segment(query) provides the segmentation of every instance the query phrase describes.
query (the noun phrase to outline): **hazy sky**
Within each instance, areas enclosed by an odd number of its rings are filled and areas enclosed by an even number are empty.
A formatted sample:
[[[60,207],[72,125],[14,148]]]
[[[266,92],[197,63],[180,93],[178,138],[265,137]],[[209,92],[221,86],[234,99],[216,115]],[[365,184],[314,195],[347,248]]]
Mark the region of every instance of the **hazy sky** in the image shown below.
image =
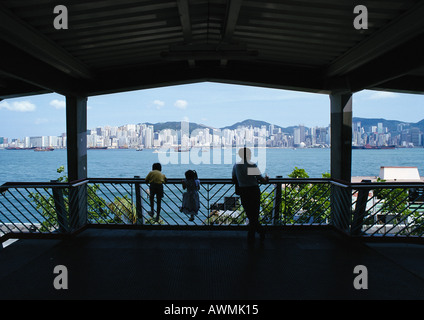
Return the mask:
[[[328,95],[246,86],[211,83],[192,84],[173,86],[92,97],[88,98],[88,129],[106,125],[117,126],[134,123],[175,121],[186,120],[220,128],[247,119],[263,120],[284,127],[301,124],[308,126],[327,126],[330,122],[330,103]],[[21,138],[26,136],[59,135],[65,131],[65,97],[57,94],[45,94],[4,100],[0,102],[0,137]],[[411,122],[417,122],[424,119],[424,95],[418,95],[371,91],[363,91],[353,96],[353,117],[381,118]]]

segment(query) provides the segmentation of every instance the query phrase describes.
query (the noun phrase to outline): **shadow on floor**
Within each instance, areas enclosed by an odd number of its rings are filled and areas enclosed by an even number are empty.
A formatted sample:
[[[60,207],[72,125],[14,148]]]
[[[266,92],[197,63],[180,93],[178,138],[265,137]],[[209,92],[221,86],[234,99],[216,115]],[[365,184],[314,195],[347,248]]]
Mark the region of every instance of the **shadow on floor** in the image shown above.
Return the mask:
[[[19,240],[0,251],[0,299],[118,299],[203,300],[250,299],[254,300],[307,299],[424,299],[424,281],[422,267],[424,263],[424,246],[416,245],[365,244],[353,241],[332,230],[298,230],[269,232],[263,244],[258,239],[254,246],[248,246],[245,231],[199,231],[87,229],[73,238],[66,240]],[[52,272],[57,264],[66,266],[68,273],[68,289],[56,290],[52,284],[57,275]],[[352,284],[355,278],[354,267],[363,264],[367,269],[368,289],[356,290]]]

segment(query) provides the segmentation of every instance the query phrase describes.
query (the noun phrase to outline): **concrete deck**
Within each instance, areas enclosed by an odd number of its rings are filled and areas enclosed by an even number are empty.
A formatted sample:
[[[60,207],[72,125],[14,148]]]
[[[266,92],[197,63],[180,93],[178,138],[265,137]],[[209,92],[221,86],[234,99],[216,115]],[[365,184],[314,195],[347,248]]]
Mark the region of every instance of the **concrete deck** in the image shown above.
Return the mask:
[[[424,246],[408,244],[365,244],[350,240],[333,230],[295,230],[269,232],[263,244],[258,239],[254,246],[248,246],[245,231],[199,231],[87,229],[70,240],[19,240],[0,251],[0,299],[166,299],[189,300],[232,299],[272,300],[289,299],[424,299]],[[68,290],[56,290],[52,284],[56,276],[53,272],[55,265],[65,265],[68,271]],[[368,289],[356,290],[352,284],[356,275],[353,271],[356,265],[365,265],[368,271]]]

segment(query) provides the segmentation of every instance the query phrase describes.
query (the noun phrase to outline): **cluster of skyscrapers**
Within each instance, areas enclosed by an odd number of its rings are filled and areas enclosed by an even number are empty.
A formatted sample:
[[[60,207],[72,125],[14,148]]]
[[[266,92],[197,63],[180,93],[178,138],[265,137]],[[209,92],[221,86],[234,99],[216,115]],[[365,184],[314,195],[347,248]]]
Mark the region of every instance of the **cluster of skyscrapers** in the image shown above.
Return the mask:
[[[408,147],[422,147],[424,144],[424,134],[419,128],[407,123],[400,123],[390,129],[384,126],[382,122],[377,123],[377,125],[366,126],[362,126],[360,121],[353,123],[352,132],[352,146],[359,146],[367,145],[374,146],[385,146]]]
[[[157,131],[152,124],[129,124],[121,126],[109,126],[99,127],[87,131],[87,148],[141,148],[146,149],[166,147],[228,147],[244,145],[267,147],[296,147],[325,146],[329,145],[330,128],[307,128],[301,125],[293,128],[287,133],[282,128],[271,125],[263,125],[259,127],[249,126],[240,126],[234,129],[218,129],[202,127],[189,131],[189,124],[181,121],[181,126],[176,129],[168,128]],[[43,147],[66,148],[66,133],[60,136],[49,136],[27,137],[20,139],[12,139],[0,138],[0,147],[13,147],[20,148]]]
[[[284,132],[282,128],[273,125],[249,126],[240,126],[234,129],[218,129],[202,127],[189,131],[189,123],[183,121],[178,129],[163,129],[159,131],[155,130],[154,125],[144,124],[134,124],[117,127],[109,127],[109,126],[98,128],[89,132],[87,138],[88,147],[129,148],[140,148],[183,147],[228,147],[244,145],[270,147],[290,147],[303,146],[307,147],[317,145],[325,146],[330,144],[329,138],[330,128],[307,128],[301,125],[293,128],[292,132]]]
[[[99,127],[87,131],[87,148],[141,148],[146,149],[166,147],[228,147],[244,145],[267,147],[278,147],[282,148],[297,147],[329,147],[331,143],[330,139],[331,133],[331,126],[308,128],[302,125],[284,129],[274,125],[242,126],[232,129],[217,129],[199,126],[195,130],[189,131],[189,123],[183,121],[180,126],[158,130],[151,124],[129,124],[121,126],[109,126]],[[361,126],[361,122],[354,122],[352,128],[352,146],[359,146],[367,145],[376,146],[387,146],[387,145],[408,147],[413,146],[423,146],[424,139],[423,132],[418,128],[412,127],[408,124],[398,124],[395,131],[383,126],[383,123],[379,123],[375,126]],[[35,147],[42,148],[48,147],[59,148],[66,148],[66,133],[59,136],[48,136],[26,137],[22,139],[9,139],[0,137],[0,147],[31,148]]]

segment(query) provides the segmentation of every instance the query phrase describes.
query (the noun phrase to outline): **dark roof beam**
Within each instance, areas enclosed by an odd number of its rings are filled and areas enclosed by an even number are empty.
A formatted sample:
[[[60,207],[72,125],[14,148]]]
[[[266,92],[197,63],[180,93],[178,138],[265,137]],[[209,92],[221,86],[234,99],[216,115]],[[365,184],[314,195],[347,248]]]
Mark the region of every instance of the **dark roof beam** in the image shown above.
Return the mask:
[[[29,25],[15,17],[12,13],[1,5],[0,6],[0,37],[8,42],[17,46],[22,50],[30,54],[34,57],[63,72],[74,77],[84,78],[89,79],[93,77],[92,72],[78,60],[69,54],[55,43],[43,35],[38,32]],[[2,50],[8,50],[6,48]]]
[[[191,44],[192,40],[192,28],[190,19],[189,8],[188,0],[177,0],[178,8],[184,39],[185,44]],[[188,63],[191,68],[195,66],[195,61],[191,59],[188,59]]]
[[[219,50],[215,51],[189,51],[185,52],[183,51],[167,53],[162,53],[162,57],[166,59],[171,61],[192,60],[205,60],[203,61],[212,60],[220,60],[224,59],[226,60],[230,59],[235,60],[250,60],[255,59],[258,53],[255,51],[244,51],[246,50],[238,51],[230,51]]]
[[[183,33],[184,37],[184,40],[186,44],[190,44],[192,40],[191,37],[192,37],[191,24],[189,12],[189,7],[188,0],[177,0],[179,14]]]
[[[422,77],[417,76],[405,75],[407,76],[400,77],[378,85],[372,89],[375,90],[380,90],[396,92],[405,93],[418,94],[416,93],[424,94],[424,82],[422,81]]]
[[[222,43],[230,43],[234,33],[239,15],[240,10],[241,6],[242,0],[230,0],[227,5],[226,17],[225,18],[223,26],[222,37]],[[223,58],[220,62],[221,66],[226,66],[228,62],[228,59]]]
[[[123,69],[123,68],[108,72],[103,76],[99,72],[99,81],[94,82],[88,89],[90,95],[98,95],[131,90],[135,90],[202,81],[210,81],[251,85],[305,91],[324,93],[330,92],[324,88],[322,79],[319,70],[296,68],[290,68],[283,66],[278,66],[271,64],[264,64],[247,62],[230,61],[226,68],[217,68],[219,61],[203,61],[194,68],[187,68],[187,65],[180,60],[179,62],[170,62],[166,64],[141,66],[137,68]]]
[[[242,0],[230,0],[228,3],[227,7],[227,11],[222,34],[222,38],[223,42],[228,43],[230,42],[235,30],[240,10],[241,6]]]
[[[4,50],[0,50],[0,72],[5,74],[11,77],[28,83],[40,88],[50,91],[56,92],[64,95],[71,94],[78,94],[85,91],[84,88],[88,81],[84,79],[76,79],[37,59],[25,52],[11,45],[4,44],[4,41],[0,40],[0,47],[5,48]]]
[[[7,99],[31,95],[35,95],[48,93],[52,91],[50,91],[16,79],[8,79],[8,80],[5,86],[0,86],[0,101],[3,99]]]
[[[407,75],[412,72],[424,66],[424,61],[422,58],[424,55],[424,48],[421,43],[424,43],[424,32],[423,34],[409,41],[402,46],[397,48],[358,68],[345,75],[333,78],[337,82],[337,78],[345,78],[351,92],[355,92],[365,89],[372,89],[385,83]]]
[[[423,32],[424,28],[424,1],[420,1],[409,10],[389,24],[372,34],[350,50],[345,54],[341,56],[328,66],[324,74],[329,77],[345,74],[361,66],[391,50]]]

